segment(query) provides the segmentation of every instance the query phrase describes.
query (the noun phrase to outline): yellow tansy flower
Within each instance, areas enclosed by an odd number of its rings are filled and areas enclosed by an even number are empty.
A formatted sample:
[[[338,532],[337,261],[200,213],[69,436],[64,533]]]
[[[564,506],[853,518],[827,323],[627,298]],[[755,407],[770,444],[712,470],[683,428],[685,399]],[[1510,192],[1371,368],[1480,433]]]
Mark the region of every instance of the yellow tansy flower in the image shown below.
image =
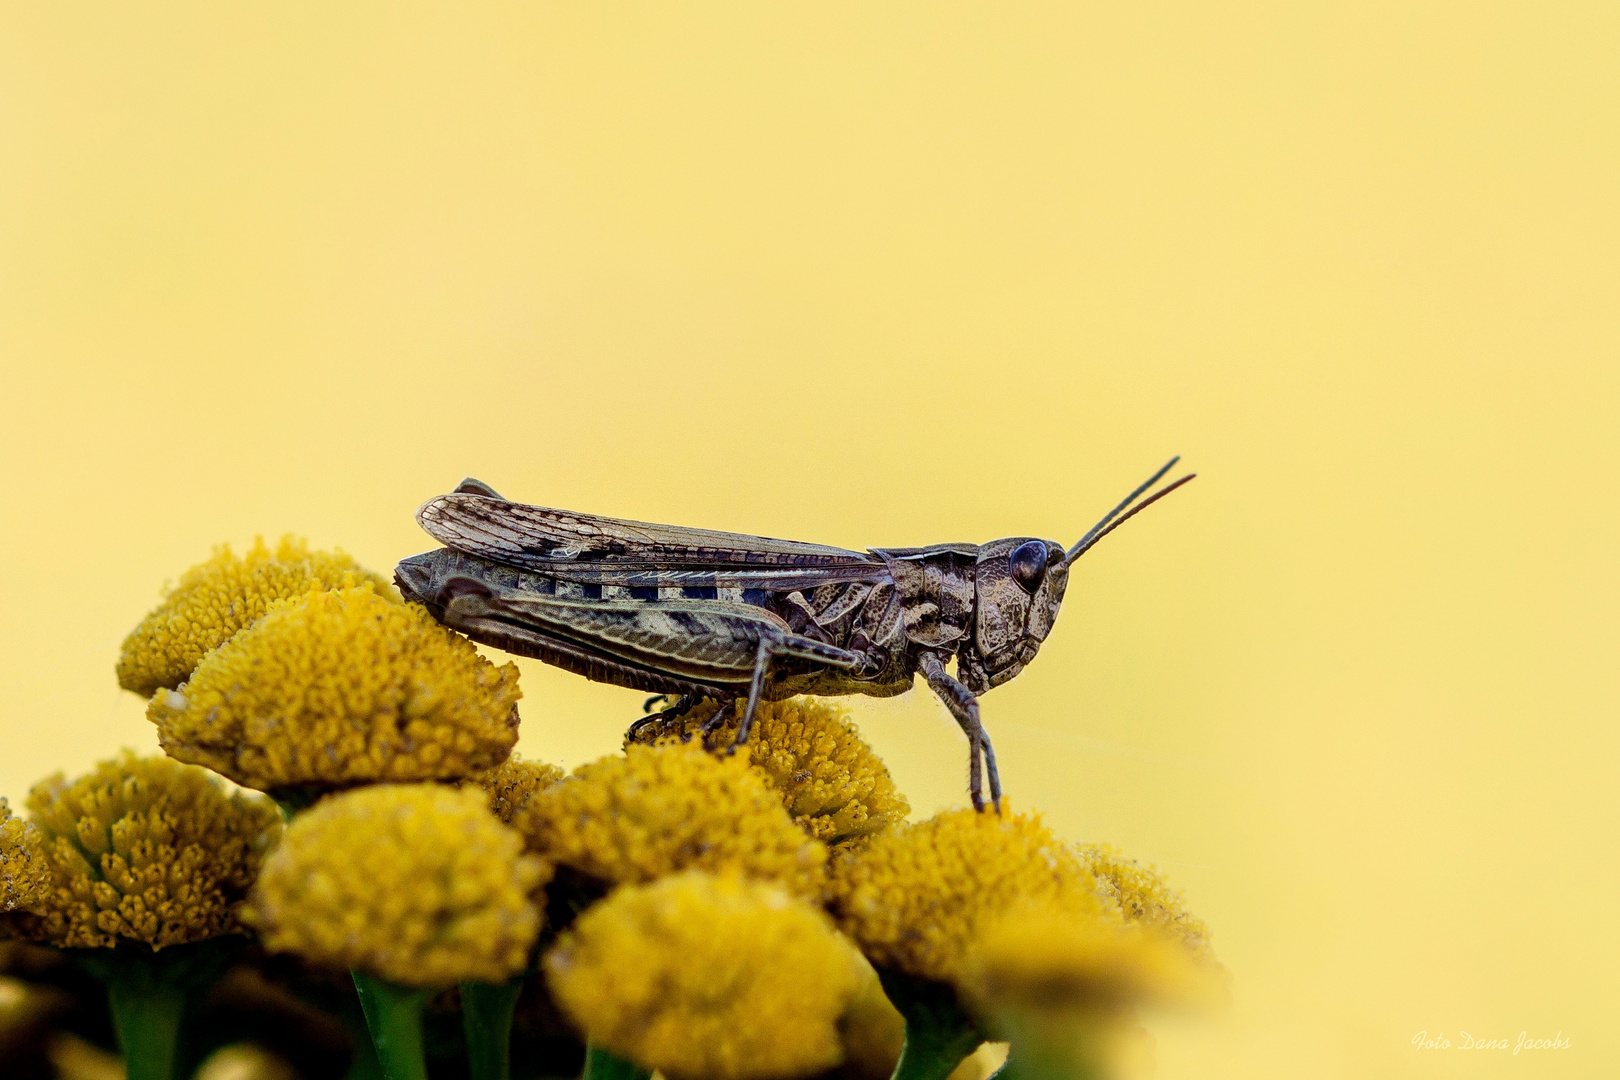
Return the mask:
[[[502,981],[522,969],[540,928],[541,915],[529,897],[550,875],[542,860],[523,854],[521,838],[492,815],[483,790],[422,784],[372,786],[328,797],[296,817],[260,875],[248,916],[271,951],[296,953],[317,963],[357,968],[403,986],[447,986],[462,980]]]
[[[6,799],[0,797],[0,913],[35,907],[47,897],[52,883],[51,871],[44,850],[44,835],[38,826],[12,814]]]
[[[1083,1009],[1098,1012],[1118,1012],[1144,1005],[1197,1003],[1206,1000],[1215,984],[1179,943],[1138,923],[1121,923],[1108,912],[1080,910],[1060,904],[1018,909],[990,921],[970,949],[968,960],[957,984],[965,1000],[982,1016],[1055,1007]]]
[[[367,587],[310,592],[279,605],[204,659],[179,691],[159,690],[147,708],[164,749],[179,760],[203,764],[246,786],[269,790],[304,786],[336,787],[366,782],[461,779],[505,760],[517,738],[518,669],[511,663],[498,668],[479,655],[471,642],[437,624],[422,606],[394,603]]]
[[[371,582],[383,595],[392,595],[386,580],[358,566],[351,557],[341,552],[309,551],[304,541],[285,536],[272,554],[260,538],[244,558],[237,559],[226,544],[216,549],[212,558],[187,570],[158,607],[149,613],[125,639],[116,670],[120,686],[147,697],[160,688],[174,688],[184,682],[205,654],[263,615],[274,601],[297,596],[313,588],[341,588]]]
[[[949,981],[960,972],[970,946],[990,921],[1016,907],[1062,897],[1082,908],[1101,909],[1094,881],[1079,859],[1032,815],[1012,815],[1004,805],[1002,814],[957,810],[873,838],[862,852],[836,862],[828,878],[827,901],[842,929],[853,938],[874,965],[930,980]]]
[[[1138,1023],[1137,1009],[1155,1006],[1197,1007],[1216,1004],[1224,992],[1223,982],[1209,966],[1198,961],[1179,942],[1140,923],[1123,923],[1111,908],[1099,914],[1060,904],[1013,911],[988,924],[972,949],[956,988],[986,1034],[1012,1043],[1009,1074],[1022,1078],[1138,1075],[1151,1056],[1151,1039]]]
[[[1157,932],[1180,940],[1193,955],[1208,963],[1215,963],[1209,942],[1210,932],[1205,922],[1186,909],[1181,895],[1160,874],[1124,856],[1118,848],[1106,844],[1078,845],[1076,852],[1094,875],[1103,894],[1115,903],[1126,921],[1141,924]]]
[[[809,1075],[836,1064],[841,1053],[837,1021],[861,983],[857,961],[822,913],[767,884],[686,872],[646,886],[621,888],[580,916],[545,957],[546,980],[561,1008],[596,1044],[636,1064],[678,1080],[745,1080]]]
[[[825,846],[809,838],[794,826],[776,795],[742,754],[719,757],[692,743],[652,747],[632,744],[622,756],[610,756],[580,767],[572,776],[535,794],[513,823],[543,857],[607,883],[642,883],[690,868],[771,880],[797,895],[814,895],[820,887],[827,855]]]
[[[29,937],[63,947],[105,947],[135,940],[159,948],[239,931],[238,907],[281,828],[279,812],[269,800],[255,793],[232,791],[207,771],[162,757],[140,758],[128,752],[70,783],[58,773],[35,786],[27,802],[33,820],[41,830],[52,879],[47,894],[11,918]]]
[[[492,768],[474,775],[469,782],[478,786],[487,793],[491,809],[504,824],[511,824],[516,816],[524,810],[534,795],[565,777],[565,771],[557,766],[537,761],[524,760],[515,750],[506,761]]]
[[[859,735],[856,726],[844,710],[817,699],[803,697],[761,704],[748,743],[751,763],[765,774],[795,821],[808,834],[831,845],[878,833],[904,820],[910,809],[905,797],[895,789],[886,767]],[[692,736],[714,709],[702,707],[671,724],[649,725],[649,737]],[[734,714],[710,736],[713,741],[729,745],[740,721]]]

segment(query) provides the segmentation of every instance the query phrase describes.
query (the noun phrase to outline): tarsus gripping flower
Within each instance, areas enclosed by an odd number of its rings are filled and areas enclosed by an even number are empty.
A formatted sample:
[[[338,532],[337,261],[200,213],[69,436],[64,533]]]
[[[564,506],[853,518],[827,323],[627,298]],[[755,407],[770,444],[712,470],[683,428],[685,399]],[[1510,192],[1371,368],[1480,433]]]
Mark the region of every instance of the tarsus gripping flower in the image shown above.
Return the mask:
[[[124,640],[116,671],[120,686],[146,697],[161,688],[175,688],[187,678],[205,654],[263,615],[272,604],[316,588],[352,587],[368,582],[387,595],[393,595],[386,580],[358,566],[351,557],[341,552],[309,551],[305,542],[284,536],[273,555],[259,539],[242,559],[235,558],[226,544],[217,548],[212,558],[187,570],[159,606],[149,613]]]
[[[311,592],[279,605],[204,659],[178,691],[159,690],[147,708],[165,750],[180,760],[203,764],[244,785],[264,790],[341,787],[365,782],[461,779],[504,761],[517,738],[517,666],[494,667],[466,639],[442,627],[421,606],[397,604],[366,588]]]
[[[565,1013],[598,1045],[648,1070],[658,1070],[675,1080],[760,1080],[808,1075],[836,1064],[841,1053],[837,1022],[861,984],[860,962],[821,912],[768,884],[689,871],[645,886],[620,888],[582,914],[545,957],[546,980]]]

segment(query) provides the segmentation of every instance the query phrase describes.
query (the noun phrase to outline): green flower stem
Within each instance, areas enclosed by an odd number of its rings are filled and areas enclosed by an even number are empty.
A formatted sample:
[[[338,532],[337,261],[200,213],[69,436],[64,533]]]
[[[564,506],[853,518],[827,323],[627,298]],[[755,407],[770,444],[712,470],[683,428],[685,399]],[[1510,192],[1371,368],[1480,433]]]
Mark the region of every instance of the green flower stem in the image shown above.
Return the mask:
[[[127,1080],[172,1080],[181,1019],[185,1008],[187,995],[185,988],[141,978],[114,978],[107,983],[109,1005],[125,1063]]]
[[[588,1044],[582,1080],[647,1080],[651,1075],[650,1071],[642,1069],[593,1043]]]
[[[363,1014],[353,1009],[343,1009],[338,1017],[352,1043],[352,1056],[348,1067],[341,1080],[385,1080],[377,1058]]]
[[[399,986],[358,969],[351,971],[379,1063],[385,1080],[427,1080],[422,1034],[422,1014],[424,1006],[433,993],[432,989]]]
[[[524,974],[497,984],[464,980],[460,985],[463,1023],[471,1080],[510,1080],[510,1036],[514,1010],[525,981]]]
[[[215,983],[239,952],[244,939],[230,936],[171,946],[155,951],[140,943],[116,947],[66,950],[107,988],[109,1006],[125,1063],[127,1080],[174,1080],[181,1023],[190,995]]]
[[[880,970],[879,975],[886,994],[905,1020],[905,1036],[901,1055],[891,1080],[945,1080],[966,1057],[973,1053],[984,1040],[974,1023],[962,1009],[952,988],[948,985],[895,972]]]

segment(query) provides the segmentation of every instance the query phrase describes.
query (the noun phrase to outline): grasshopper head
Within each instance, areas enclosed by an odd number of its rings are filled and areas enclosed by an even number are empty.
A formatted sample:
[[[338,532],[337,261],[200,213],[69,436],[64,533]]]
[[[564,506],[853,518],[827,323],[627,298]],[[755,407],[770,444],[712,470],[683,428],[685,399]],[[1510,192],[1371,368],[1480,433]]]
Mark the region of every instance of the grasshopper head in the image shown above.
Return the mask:
[[[1063,546],[1053,541],[1016,536],[981,545],[975,570],[975,622],[973,640],[977,663],[962,665],[964,681],[972,691],[981,692],[1012,679],[1033,659],[1054,624],[1067,586],[1068,569]]]
[[[488,596],[491,591],[484,579],[515,572],[447,548],[441,548],[403,559],[396,567],[394,583],[405,601],[422,604],[442,623],[446,618],[446,609],[456,598],[472,593]]]
[[[972,644],[959,652],[959,677],[971,692],[981,693],[1013,678],[1033,659],[1053,626],[1064,597],[1070,568],[1080,556],[1129,518],[1193,478],[1192,473],[1162,488],[1146,498],[1141,497],[1178,462],[1172,459],[1110,512],[1069,549],[1049,540],[1015,537],[991,542],[980,547],[975,573],[976,617]]]
[[[396,566],[394,582],[405,601],[424,604],[431,608],[435,606],[438,579],[442,576],[441,568],[445,561],[445,548],[405,558]]]

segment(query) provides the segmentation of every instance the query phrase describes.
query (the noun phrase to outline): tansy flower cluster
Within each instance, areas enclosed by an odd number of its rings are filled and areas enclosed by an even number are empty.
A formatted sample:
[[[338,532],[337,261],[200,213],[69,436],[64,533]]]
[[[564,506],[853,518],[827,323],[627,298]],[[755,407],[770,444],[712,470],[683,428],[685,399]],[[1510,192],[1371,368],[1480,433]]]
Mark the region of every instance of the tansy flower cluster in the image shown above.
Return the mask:
[[[609,1049],[644,1068],[660,1071],[672,1079],[804,1076],[839,1063],[841,1054],[837,1022],[863,981],[857,955],[821,912],[767,883],[687,871],[645,885],[621,887],[580,916],[545,958],[548,985],[567,1014]]]
[[[150,612],[125,639],[116,670],[119,686],[147,697],[160,688],[174,688],[187,679],[202,657],[263,615],[277,601],[293,598],[313,589],[355,586],[368,582],[385,591],[385,581],[357,566],[352,558],[340,552],[310,552],[304,542],[285,536],[272,554],[260,538],[242,559],[233,555],[226,544],[219,547],[212,558],[188,570],[156,609]]]
[[[506,761],[492,768],[474,774],[469,780],[486,792],[490,808],[503,823],[510,825],[517,816],[525,810],[535,795],[563,778],[566,774],[561,768],[544,762],[524,760],[515,750]]]
[[[878,968],[891,968],[925,979],[948,981],[959,975],[972,944],[981,936],[988,921],[1017,909],[1043,903],[1067,902],[1081,918],[1095,917],[1102,907],[1095,880],[1077,856],[1034,817],[1014,814],[1004,805],[1001,813],[979,813],[966,809],[947,812],[876,839],[854,858],[837,864],[827,890],[828,905],[843,927]]]
[[[522,969],[539,930],[540,915],[530,896],[550,875],[550,867],[537,858],[521,854],[522,840],[493,815],[483,792],[430,785],[379,785],[335,795],[296,817],[284,841],[263,867],[250,916],[266,947],[344,968],[361,968],[403,985],[439,986],[467,979],[501,981]]]
[[[821,888],[827,849],[795,826],[766,780],[744,755],[716,756],[694,743],[650,747],[632,744],[623,754],[585,765],[568,778],[536,794],[514,821],[536,850],[552,860],[608,884],[641,884],[688,869],[739,875],[775,882],[796,895],[813,896]]]
[[[147,710],[165,751],[179,760],[202,764],[239,783],[264,790],[312,786],[340,787],[363,782],[457,779],[501,763],[517,739],[517,668],[511,664],[498,668],[478,655],[472,643],[437,624],[420,605],[403,606],[368,587],[312,592],[278,604],[203,660],[178,689],[155,693]]]
[[[45,881],[14,903],[13,925],[26,937],[64,947],[108,947],[134,941],[156,948],[239,932],[239,909],[281,827],[280,816],[267,797],[232,790],[208,771],[160,757],[140,759],[128,753],[71,782],[58,774],[39,783],[28,796],[31,823],[39,832],[38,846],[7,844],[6,860],[44,861]]]
[[[14,817],[6,800],[0,797],[0,915],[16,910],[38,906],[47,895],[52,883],[52,874],[45,854],[42,831],[34,823]]]
[[[905,819],[910,810],[905,797],[896,790],[886,767],[863,741],[848,713],[821,700],[800,698],[761,704],[749,740],[750,760],[778,794],[795,823],[812,837],[831,845],[847,845],[886,830]],[[644,741],[693,737],[712,718],[718,706],[695,709],[676,721],[649,725],[639,736]],[[718,745],[730,745],[740,722],[733,709],[728,720],[711,730],[709,738]]]
[[[747,746],[735,748],[736,702],[704,701],[682,716],[639,724],[621,750],[571,770],[518,754],[518,667],[496,663],[350,558],[290,538],[237,559],[226,547],[186,573],[124,641],[117,681],[145,698],[162,756],[126,752],[73,779],[52,775],[29,792],[23,817],[0,798],[0,936],[25,940],[27,965],[76,964],[104,984],[127,1080],[174,1080],[212,1048],[208,1069],[246,1069],[288,1080],[315,1059],[328,1074],[426,1080],[428,1067],[481,1080],[581,1074],[587,1080],[780,1080],[837,1075],[853,1080],[944,1080],[988,1039],[1012,1044],[1003,1080],[1107,1075],[1144,1008],[1205,1006],[1226,992],[1207,929],[1164,878],[1105,844],[1074,845],[1006,802],[986,813],[951,808],[919,821],[844,707],[814,698],[763,703]],[[262,1018],[187,1029],[196,1001],[222,975]],[[257,1025],[259,1046],[223,1046],[224,1033]]]

